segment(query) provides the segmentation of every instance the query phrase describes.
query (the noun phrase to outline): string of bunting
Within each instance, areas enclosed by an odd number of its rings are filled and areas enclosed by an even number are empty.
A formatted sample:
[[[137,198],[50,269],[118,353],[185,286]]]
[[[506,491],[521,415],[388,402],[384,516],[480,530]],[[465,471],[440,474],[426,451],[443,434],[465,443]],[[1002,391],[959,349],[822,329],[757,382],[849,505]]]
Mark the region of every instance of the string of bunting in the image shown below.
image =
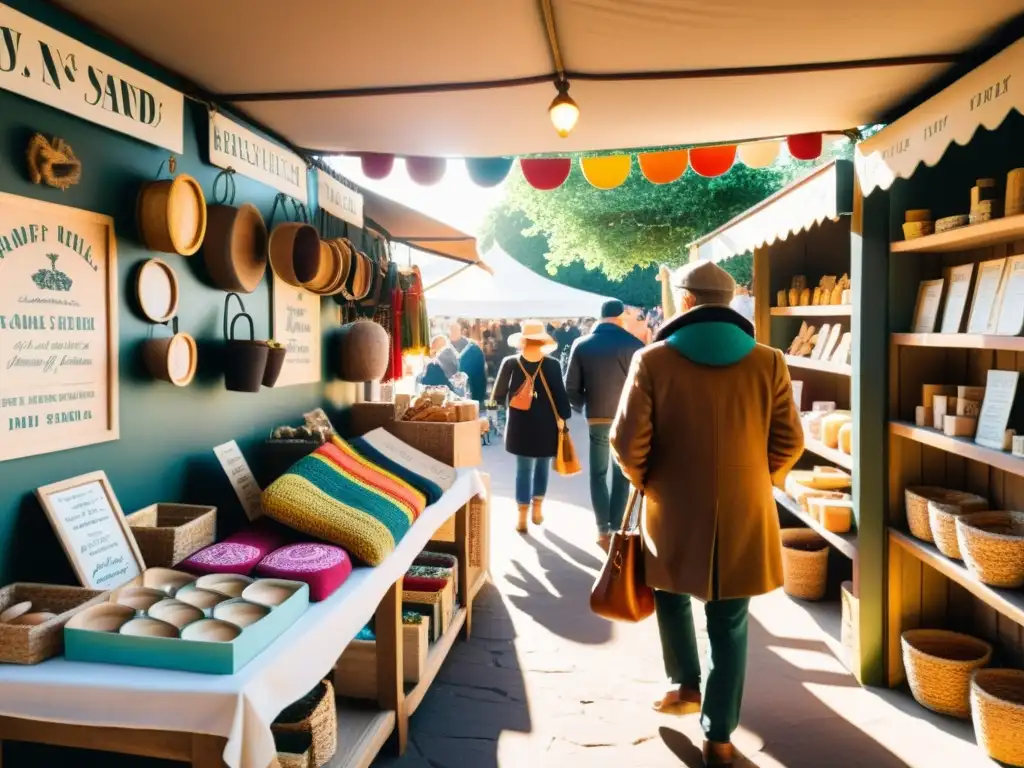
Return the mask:
[[[808,161],[817,159],[823,151],[823,133],[796,134],[783,139],[734,144],[636,153],[637,164],[642,174],[650,183],[662,185],[674,182],[690,170],[703,177],[712,178],[725,174],[738,161],[751,168],[765,168],[776,162],[784,143],[793,159]],[[621,186],[629,177],[633,169],[633,155],[626,153],[580,158],[579,163],[584,178],[596,189],[609,190]],[[556,190],[565,182],[572,169],[572,159],[564,157],[522,158],[518,162],[525,181],[536,189],[543,191]],[[467,158],[465,162],[469,176],[479,187],[494,187],[503,182],[511,171],[515,159],[510,157]],[[423,186],[434,186],[444,177],[447,163],[445,158],[413,156],[405,158],[408,174],[413,181]],[[390,154],[365,153],[360,155],[362,171],[369,178],[379,180],[388,177],[394,169],[395,156]]]

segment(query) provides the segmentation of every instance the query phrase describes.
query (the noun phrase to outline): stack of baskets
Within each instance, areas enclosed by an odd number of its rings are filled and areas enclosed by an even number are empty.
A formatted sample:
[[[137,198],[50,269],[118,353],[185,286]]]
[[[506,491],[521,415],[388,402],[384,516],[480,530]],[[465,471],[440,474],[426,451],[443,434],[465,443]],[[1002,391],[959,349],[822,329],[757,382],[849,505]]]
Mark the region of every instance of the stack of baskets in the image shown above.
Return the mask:
[[[907,521],[911,535],[923,541],[935,544],[943,553],[950,557],[958,557],[955,521],[958,516],[988,509],[988,500],[975,494],[936,487],[922,486],[905,488],[905,501]]]
[[[297,747],[280,743],[281,751],[288,756],[289,762],[296,768],[303,766],[303,754],[308,754],[309,764],[312,768],[322,768],[334,755],[337,749],[337,715],[333,685],[328,680],[324,680],[307,695],[287,707],[272,724],[272,730],[276,738],[284,740],[295,734],[309,734],[311,743],[307,750],[300,752],[290,752]]]
[[[829,547],[827,541],[814,531],[804,528],[788,528],[781,531],[784,582],[783,588],[787,595],[800,599],[814,601],[820,600],[824,597],[827,586]]]

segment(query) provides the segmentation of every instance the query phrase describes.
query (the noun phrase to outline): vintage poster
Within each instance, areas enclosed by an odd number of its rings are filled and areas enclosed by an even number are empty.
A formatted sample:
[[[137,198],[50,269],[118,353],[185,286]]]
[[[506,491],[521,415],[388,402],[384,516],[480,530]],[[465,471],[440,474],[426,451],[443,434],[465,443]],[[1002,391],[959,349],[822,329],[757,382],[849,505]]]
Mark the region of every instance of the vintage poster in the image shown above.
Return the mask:
[[[0,461],[51,452],[112,440],[119,438],[116,241],[111,217],[0,193]]]
[[[320,382],[322,373],[321,350],[321,313],[320,297],[304,289],[291,286],[274,274],[272,278],[272,328],[273,340],[286,347],[287,352],[281,373],[275,387]]]

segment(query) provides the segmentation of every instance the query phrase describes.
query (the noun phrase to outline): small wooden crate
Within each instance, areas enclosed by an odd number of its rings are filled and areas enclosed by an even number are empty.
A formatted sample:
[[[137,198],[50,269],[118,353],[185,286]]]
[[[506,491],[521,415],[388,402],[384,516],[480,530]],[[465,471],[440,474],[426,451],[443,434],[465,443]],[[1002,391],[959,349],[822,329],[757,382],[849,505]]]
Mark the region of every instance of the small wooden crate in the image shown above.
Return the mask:
[[[132,530],[147,567],[173,567],[201,549],[216,542],[216,507],[211,506],[159,503],[139,510],[126,516],[126,521]]]
[[[22,625],[0,624],[0,662],[31,665],[63,653],[64,643],[64,625],[76,614],[85,608],[105,601],[108,593],[101,590],[93,590],[79,587],[26,583],[14,583],[0,589],[0,612],[18,603],[27,601],[31,602],[33,611],[47,610],[58,615],[53,619],[40,625]]]
[[[337,695],[351,698],[377,700],[377,646],[375,641],[366,641],[354,640],[346,648],[334,669],[334,684]],[[426,666],[428,649],[428,622],[424,620],[417,624],[402,624],[403,660],[403,682],[414,684],[419,682]]]
[[[439,626],[433,632],[435,640],[448,631],[454,616],[455,608],[455,585],[452,581],[448,581],[445,587],[435,592],[424,592],[403,590],[402,603],[414,609],[423,606],[438,606],[438,612],[433,615],[439,616]]]

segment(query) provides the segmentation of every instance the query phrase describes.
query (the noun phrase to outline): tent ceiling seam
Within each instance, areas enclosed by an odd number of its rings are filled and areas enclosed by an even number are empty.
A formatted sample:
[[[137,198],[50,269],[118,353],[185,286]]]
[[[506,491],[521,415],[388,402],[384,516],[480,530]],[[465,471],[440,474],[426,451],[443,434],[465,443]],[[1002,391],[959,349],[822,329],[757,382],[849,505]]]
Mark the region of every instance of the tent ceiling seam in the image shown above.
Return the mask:
[[[805,74],[878,68],[919,66],[957,63],[960,54],[941,53],[913,56],[840,61],[709,69],[646,71],[603,73],[566,70],[562,73],[566,79],[600,82],[713,79],[736,77],[758,77],[791,74]],[[216,98],[232,102],[251,102],[321,100],[512,88],[551,82],[559,76],[557,72],[508,79],[420,84],[295,91],[225,93],[215,94]]]

